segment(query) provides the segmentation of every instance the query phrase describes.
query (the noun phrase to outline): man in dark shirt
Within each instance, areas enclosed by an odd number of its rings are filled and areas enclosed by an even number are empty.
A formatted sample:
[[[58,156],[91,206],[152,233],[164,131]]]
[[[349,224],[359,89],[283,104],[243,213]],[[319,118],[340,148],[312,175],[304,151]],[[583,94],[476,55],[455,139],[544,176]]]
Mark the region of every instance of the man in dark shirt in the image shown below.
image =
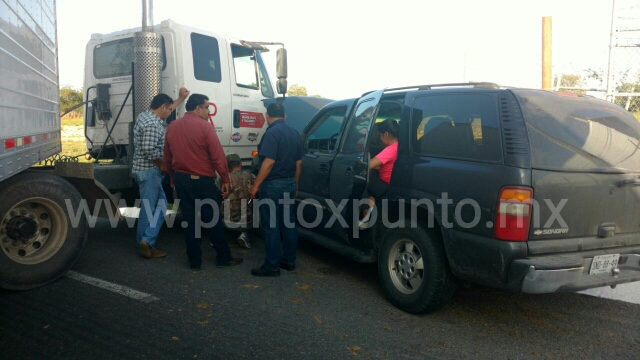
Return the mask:
[[[260,215],[266,247],[266,257],[263,265],[251,271],[252,275],[259,276],[280,276],[280,268],[290,271],[295,270],[295,266],[298,236],[296,227],[296,213],[293,204],[297,191],[302,161],[302,143],[300,134],[285,123],[285,114],[284,107],[278,103],[271,103],[267,109],[267,121],[269,125],[258,147],[258,154],[263,161],[253,186],[249,191],[252,199],[260,190]]]
[[[202,226],[213,226],[210,230],[210,240],[217,251],[217,267],[233,266],[242,263],[242,258],[233,258],[224,237],[224,224],[220,215],[221,193],[215,182],[216,170],[221,178],[222,193],[226,194],[229,190],[229,175],[225,155],[215,130],[207,121],[209,113],[208,97],[201,94],[194,94],[189,97],[185,106],[187,113],[181,118],[171,123],[166,130],[164,153],[165,165],[175,185],[183,218],[186,222],[185,234],[188,257],[191,269],[200,270],[202,260],[200,231]],[[202,222],[198,221],[198,210]]]

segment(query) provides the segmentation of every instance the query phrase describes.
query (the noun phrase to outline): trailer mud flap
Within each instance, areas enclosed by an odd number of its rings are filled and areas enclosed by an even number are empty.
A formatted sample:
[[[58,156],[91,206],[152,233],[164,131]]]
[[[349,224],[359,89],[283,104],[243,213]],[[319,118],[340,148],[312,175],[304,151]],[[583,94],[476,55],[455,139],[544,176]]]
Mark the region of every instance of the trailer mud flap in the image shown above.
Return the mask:
[[[80,193],[83,199],[87,201],[88,209],[92,211],[94,210],[97,202],[101,199],[104,206],[99,206],[99,211],[96,217],[103,218],[109,218],[115,216],[122,219],[117,200],[114,197],[101,183],[94,178],[94,165],[90,163],[64,162],[56,162],[54,170],[54,174],[64,178],[72,184]]]

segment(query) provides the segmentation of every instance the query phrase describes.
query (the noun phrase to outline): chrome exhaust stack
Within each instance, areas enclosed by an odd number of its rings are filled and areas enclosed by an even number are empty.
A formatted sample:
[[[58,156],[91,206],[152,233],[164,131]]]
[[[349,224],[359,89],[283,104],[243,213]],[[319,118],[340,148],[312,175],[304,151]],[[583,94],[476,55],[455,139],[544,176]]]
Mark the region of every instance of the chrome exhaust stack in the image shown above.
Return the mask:
[[[160,35],[153,32],[153,0],[142,0],[142,31],[134,33],[134,72],[133,76],[134,86],[134,102],[135,106],[134,113],[135,120],[140,113],[148,110],[153,97],[161,92],[161,45],[162,39]]]

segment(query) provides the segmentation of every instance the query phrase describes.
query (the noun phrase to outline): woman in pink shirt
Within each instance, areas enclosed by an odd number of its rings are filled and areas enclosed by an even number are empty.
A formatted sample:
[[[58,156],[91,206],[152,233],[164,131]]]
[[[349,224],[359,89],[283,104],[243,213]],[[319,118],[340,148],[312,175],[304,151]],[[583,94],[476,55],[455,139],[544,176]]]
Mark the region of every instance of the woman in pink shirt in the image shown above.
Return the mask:
[[[393,119],[388,119],[376,125],[380,138],[381,143],[386,146],[380,153],[370,160],[369,167],[371,171],[368,188],[370,196],[369,199],[369,208],[359,224],[360,229],[366,229],[369,221],[371,213],[370,209],[374,206],[376,198],[381,197],[387,190],[389,186],[393,167],[398,155],[398,147],[399,125],[397,121]]]

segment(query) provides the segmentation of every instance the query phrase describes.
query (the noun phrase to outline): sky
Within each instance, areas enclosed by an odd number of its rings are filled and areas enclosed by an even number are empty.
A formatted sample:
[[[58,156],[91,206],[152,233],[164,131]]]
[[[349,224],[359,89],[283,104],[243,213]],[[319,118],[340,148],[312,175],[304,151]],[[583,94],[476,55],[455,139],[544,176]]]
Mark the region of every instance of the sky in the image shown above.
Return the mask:
[[[490,81],[502,85],[541,88],[542,16],[552,16],[554,72],[569,72],[579,69],[606,67],[611,22],[612,0],[486,0],[480,1],[446,0],[399,0],[382,2],[353,0],[295,1],[252,1],[154,0],[153,19],[156,24],[168,18],[181,24],[244,40],[284,42],[288,53],[288,85],[297,84],[306,87],[310,95],[315,94],[334,99],[356,97],[367,91],[388,87],[470,81]],[[82,88],[85,46],[92,33],[107,33],[141,26],[141,0],[110,0],[106,2],[91,0],[57,0],[60,83],[77,89]],[[275,79],[275,50],[264,55],[268,69]],[[617,8],[639,8],[640,0],[616,0]]]

